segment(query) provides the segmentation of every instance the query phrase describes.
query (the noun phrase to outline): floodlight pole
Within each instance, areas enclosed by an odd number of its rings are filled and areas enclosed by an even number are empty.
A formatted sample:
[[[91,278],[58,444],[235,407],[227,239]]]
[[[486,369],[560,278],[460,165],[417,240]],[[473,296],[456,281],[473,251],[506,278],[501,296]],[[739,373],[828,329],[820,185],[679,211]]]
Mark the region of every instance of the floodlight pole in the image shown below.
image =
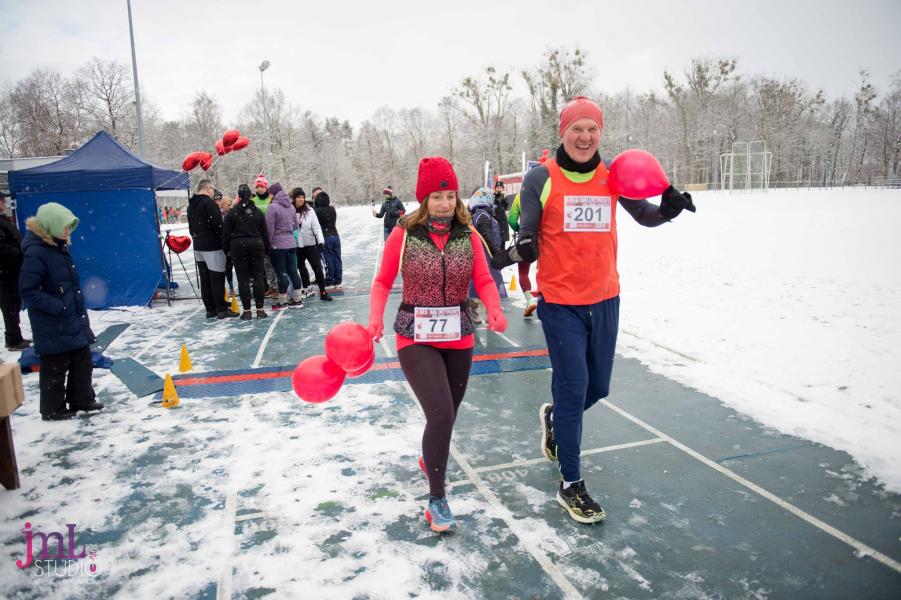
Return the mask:
[[[142,111],[140,96],[134,37],[133,32],[131,4],[129,0],[127,0],[128,16],[131,49],[133,72],[135,98],[136,112],[136,119],[138,134],[139,154],[143,159],[145,156],[145,150]]]
[[[264,147],[262,171],[266,176],[271,176],[268,170],[270,155],[270,150],[268,126],[268,116],[266,99],[263,76],[264,71],[272,65],[268,60],[264,60],[259,66],[261,81],[261,96],[263,104],[263,127]]]

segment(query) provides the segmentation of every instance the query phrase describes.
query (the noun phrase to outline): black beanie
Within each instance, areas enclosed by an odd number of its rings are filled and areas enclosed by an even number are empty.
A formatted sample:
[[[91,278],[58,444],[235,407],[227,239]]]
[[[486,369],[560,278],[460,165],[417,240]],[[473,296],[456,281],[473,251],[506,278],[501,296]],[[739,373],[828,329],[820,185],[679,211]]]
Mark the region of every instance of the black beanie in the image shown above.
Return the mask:
[[[252,196],[252,193],[248,185],[244,184],[239,185],[237,194],[240,200],[245,202],[250,200]]]

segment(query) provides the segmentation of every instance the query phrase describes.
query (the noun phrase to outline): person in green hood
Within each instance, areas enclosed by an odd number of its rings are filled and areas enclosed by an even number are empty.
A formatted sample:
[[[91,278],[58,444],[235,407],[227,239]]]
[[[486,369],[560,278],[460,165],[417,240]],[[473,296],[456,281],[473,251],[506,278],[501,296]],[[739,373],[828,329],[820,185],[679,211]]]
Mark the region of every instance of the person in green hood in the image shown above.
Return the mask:
[[[103,404],[97,401],[91,383],[93,366],[90,345],[96,338],[91,329],[77,270],[69,249],[71,233],[77,228],[79,220],[70,210],[61,204],[51,202],[40,206],[35,216],[26,219],[27,232],[23,241],[23,261],[19,283],[20,294],[31,323],[35,351],[40,359],[39,383],[40,389],[40,411],[44,421],[73,419],[78,411],[96,411],[103,408]]]

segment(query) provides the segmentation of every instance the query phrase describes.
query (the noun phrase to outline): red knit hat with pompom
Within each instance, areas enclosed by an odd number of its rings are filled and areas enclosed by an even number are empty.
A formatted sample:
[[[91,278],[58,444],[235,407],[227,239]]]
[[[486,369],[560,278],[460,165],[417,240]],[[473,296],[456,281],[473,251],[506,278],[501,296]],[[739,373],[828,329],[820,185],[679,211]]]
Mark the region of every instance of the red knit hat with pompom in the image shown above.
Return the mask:
[[[419,167],[416,191],[416,199],[421,203],[433,192],[452,190],[458,193],[458,184],[457,177],[452,166],[448,160],[439,156],[422,158]]]

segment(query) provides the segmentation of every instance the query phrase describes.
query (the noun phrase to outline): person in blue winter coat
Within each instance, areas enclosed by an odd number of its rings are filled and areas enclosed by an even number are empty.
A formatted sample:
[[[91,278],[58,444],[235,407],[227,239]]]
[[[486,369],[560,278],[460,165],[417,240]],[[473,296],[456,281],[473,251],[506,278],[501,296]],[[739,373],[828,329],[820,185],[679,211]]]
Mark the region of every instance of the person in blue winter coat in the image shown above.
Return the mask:
[[[39,384],[40,390],[40,410],[43,420],[64,420],[73,418],[78,411],[95,411],[103,408],[103,404],[97,401],[91,382],[93,367],[90,346],[96,339],[91,329],[78,274],[69,249],[70,236],[80,222],[69,209],[57,203],[50,202],[39,207],[35,216],[28,218],[26,222],[27,233],[23,241],[23,261],[19,283],[21,296],[31,324],[35,352],[40,358]]]
[[[472,218],[472,225],[477,230],[483,241],[482,245],[489,266],[489,270],[497,288],[501,299],[508,297],[501,272],[491,265],[492,257],[501,253],[504,249],[498,222],[494,215],[494,199],[486,188],[479,188],[470,198],[468,205]],[[478,312],[479,301],[474,285],[471,284],[469,293],[471,310],[476,324],[481,322]]]

